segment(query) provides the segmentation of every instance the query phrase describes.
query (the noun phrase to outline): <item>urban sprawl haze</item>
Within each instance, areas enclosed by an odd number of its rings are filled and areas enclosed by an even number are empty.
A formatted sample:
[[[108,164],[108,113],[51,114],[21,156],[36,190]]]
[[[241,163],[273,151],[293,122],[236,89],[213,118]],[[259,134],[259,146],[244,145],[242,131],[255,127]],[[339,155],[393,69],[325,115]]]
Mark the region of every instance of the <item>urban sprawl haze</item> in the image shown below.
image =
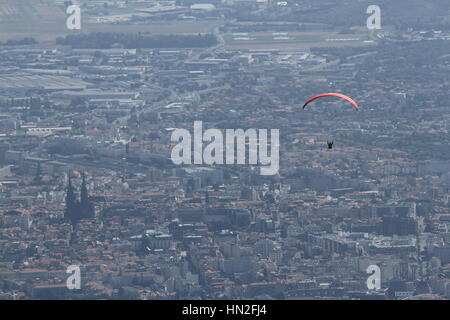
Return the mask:
[[[449,0],[182,0],[168,1],[146,0],[1,0],[0,13],[0,300],[76,299],[201,300],[205,299],[280,300],[320,299],[441,300],[450,299],[450,4]],[[302,109],[304,102],[321,93],[343,93],[358,104],[359,112],[345,99],[323,96]]]

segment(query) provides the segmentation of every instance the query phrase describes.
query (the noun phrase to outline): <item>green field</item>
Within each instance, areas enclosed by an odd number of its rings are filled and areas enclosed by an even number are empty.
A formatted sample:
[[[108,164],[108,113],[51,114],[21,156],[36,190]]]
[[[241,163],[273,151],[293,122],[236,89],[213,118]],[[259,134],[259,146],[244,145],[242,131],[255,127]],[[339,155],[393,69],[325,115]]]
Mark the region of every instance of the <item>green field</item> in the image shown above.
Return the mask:
[[[62,31],[65,26],[65,15],[62,9],[52,4],[52,2],[40,0],[2,0],[0,3],[0,41],[4,41],[10,39],[17,39],[27,37],[34,37],[43,41],[47,41]]]
[[[54,0],[1,0],[0,5],[0,41],[5,41],[11,39],[20,39],[26,37],[33,37],[42,43],[53,43],[57,37],[64,36],[71,33],[76,33],[81,31],[71,31],[66,29],[66,17],[65,13],[61,7],[56,5]],[[224,21],[209,20],[207,21],[175,21],[159,22],[157,21],[150,23],[135,25],[90,24],[82,23],[81,32],[124,32],[127,33],[147,32],[155,34],[182,34],[189,33],[193,34],[204,33],[211,33],[215,27],[222,25]]]

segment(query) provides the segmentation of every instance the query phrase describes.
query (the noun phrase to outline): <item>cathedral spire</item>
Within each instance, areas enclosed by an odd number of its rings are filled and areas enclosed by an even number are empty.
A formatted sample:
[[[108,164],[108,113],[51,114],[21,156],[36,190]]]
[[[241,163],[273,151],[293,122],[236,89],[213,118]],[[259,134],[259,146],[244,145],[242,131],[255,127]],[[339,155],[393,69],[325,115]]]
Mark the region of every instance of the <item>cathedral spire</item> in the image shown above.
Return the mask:
[[[82,176],[82,182],[80,194],[80,206],[82,217],[83,218],[93,218],[95,215],[95,210],[93,205],[89,199],[88,190],[87,188],[86,177],[85,173],[83,171]]]
[[[77,201],[76,197],[72,183],[71,176],[70,172],[68,172],[68,184],[66,196],[66,206],[64,215],[66,219],[70,220],[71,221],[73,225],[75,225],[77,221]]]
[[[86,177],[84,171],[82,174],[82,183],[81,188],[80,201],[82,205],[82,206],[88,203],[89,202],[88,197],[88,193],[86,183]]]

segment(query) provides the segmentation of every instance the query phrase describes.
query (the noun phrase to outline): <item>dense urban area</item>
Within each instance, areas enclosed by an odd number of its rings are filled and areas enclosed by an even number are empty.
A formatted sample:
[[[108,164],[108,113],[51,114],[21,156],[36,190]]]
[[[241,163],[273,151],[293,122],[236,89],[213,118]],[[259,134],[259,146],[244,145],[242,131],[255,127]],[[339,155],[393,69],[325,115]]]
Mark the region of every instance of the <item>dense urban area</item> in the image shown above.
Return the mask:
[[[392,299],[449,299],[450,295],[450,5],[449,1],[360,1],[252,0],[102,1],[8,0],[0,2],[0,299]],[[280,172],[271,176],[261,175],[259,164],[177,165],[170,159],[175,143],[170,136],[177,128],[193,131],[195,121],[203,121],[203,129],[279,129]],[[320,100],[303,110],[302,105],[308,98],[323,92],[340,92],[352,97],[362,109],[357,113],[347,102],[332,98]],[[82,16],[81,30],[66,29],[66,7],[79,4]],[[382,29],[368,30],[366,8],[377,3],[382,9]],[[66,282],[70,265],[80,267],[81,287],[70,291]],[[367,267],[377,265],[381,272],[381,287],[369,290]],[[333,150],[326,147],[329,139],[334,140]]]

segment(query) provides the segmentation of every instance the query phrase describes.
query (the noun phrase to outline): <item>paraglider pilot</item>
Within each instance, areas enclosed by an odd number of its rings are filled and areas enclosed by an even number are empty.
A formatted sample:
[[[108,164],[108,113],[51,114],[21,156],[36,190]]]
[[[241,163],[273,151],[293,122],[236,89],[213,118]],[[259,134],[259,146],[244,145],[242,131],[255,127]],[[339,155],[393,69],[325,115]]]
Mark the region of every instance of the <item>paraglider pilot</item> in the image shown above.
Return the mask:
[[[328,149],[332,149],[333,145],[333,141],[329,141],[327,140]]]

